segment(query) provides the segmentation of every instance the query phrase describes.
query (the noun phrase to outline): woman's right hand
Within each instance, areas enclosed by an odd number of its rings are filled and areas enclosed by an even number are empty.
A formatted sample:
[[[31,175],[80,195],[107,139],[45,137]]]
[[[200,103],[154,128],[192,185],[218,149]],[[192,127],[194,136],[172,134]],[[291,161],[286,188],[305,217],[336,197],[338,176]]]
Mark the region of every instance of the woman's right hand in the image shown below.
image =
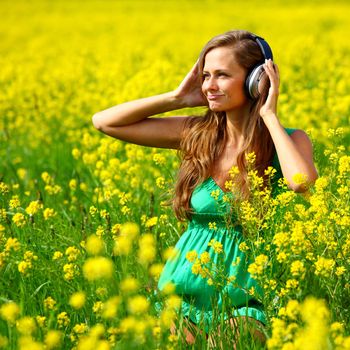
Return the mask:
[[[183,105],[187,107],[208,106],[208,102],[206,98],[202,92],[202,83],[198,63],[198,59],[197,61],[176,90],[174,91],[176,98],[182,101]]]

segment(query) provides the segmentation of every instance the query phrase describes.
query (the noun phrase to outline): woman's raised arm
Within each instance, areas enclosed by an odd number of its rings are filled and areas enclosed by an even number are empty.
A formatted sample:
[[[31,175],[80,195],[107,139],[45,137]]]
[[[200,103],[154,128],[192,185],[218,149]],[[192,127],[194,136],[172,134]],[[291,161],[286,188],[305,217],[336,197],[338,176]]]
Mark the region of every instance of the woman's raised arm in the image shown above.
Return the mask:
[[[297,130],[289,137],[279,120],[276,113],[277,105],[277,101],[279,93],[279,71],[277,65],[268,59],[264,66],[266,72],[270,80],[269,94],[265,103],[260,110],[260,114],[264,121],[267,128],[268,128],[276,149],[283,175],[287,179],[289,188],[297,192],[303,192],[307,190],[306,184],[302,183],[296,183],[293,177],[297,174],[301,174],[305,176],[308,184],[314,183],[318,177],[317,171],[313,161],[313,153],[312,144],[306,133],[301,130]]]
[[[147,118],[154,115],[181,108],[198,106],[206,104],[206,100],[201,91],[201,86],[198,74],[198,67],[196,63],[180,85],[176,90],[162,94],[123,103],[112,107],[97,113],[93,117],[93,123],[96,128],[106,134],[121,140],[145,146],[165,148],[179,148],[183,126],[186,116],[176,116],[165,118]]]

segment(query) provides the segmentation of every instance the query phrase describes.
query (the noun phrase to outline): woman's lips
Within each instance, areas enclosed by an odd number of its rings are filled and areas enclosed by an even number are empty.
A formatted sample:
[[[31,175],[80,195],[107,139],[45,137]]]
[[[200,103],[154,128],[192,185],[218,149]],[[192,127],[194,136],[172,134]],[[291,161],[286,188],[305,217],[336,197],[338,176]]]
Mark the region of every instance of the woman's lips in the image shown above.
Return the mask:
[[[208,100],[215,100],[223,96],[224,95],[209,95],[207,96]]]

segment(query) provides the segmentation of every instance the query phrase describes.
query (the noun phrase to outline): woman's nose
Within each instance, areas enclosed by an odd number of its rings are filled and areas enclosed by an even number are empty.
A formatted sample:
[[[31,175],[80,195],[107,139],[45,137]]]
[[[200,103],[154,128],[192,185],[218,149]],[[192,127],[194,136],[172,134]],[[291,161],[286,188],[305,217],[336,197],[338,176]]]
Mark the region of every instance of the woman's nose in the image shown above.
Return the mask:
[[[203,83],[203,85],[204,85],[206,89],[211,90],[216,90],[218,87],[216,79],[214,77],[210,77],[210,78],[205,79]]]

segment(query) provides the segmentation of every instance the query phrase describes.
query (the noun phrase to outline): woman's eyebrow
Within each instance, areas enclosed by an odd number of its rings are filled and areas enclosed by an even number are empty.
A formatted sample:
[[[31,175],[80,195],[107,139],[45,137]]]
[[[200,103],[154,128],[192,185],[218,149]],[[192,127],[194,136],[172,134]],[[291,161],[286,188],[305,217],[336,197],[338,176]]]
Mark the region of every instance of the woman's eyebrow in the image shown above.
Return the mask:
[[[216,69],[218,70],[214,70],[213,73],[218,73],[223,72],[227,73],[228,71],[229,70],[221,69]],[[207,73],[208,71],[207,70],[203,70],[203,73]]]

